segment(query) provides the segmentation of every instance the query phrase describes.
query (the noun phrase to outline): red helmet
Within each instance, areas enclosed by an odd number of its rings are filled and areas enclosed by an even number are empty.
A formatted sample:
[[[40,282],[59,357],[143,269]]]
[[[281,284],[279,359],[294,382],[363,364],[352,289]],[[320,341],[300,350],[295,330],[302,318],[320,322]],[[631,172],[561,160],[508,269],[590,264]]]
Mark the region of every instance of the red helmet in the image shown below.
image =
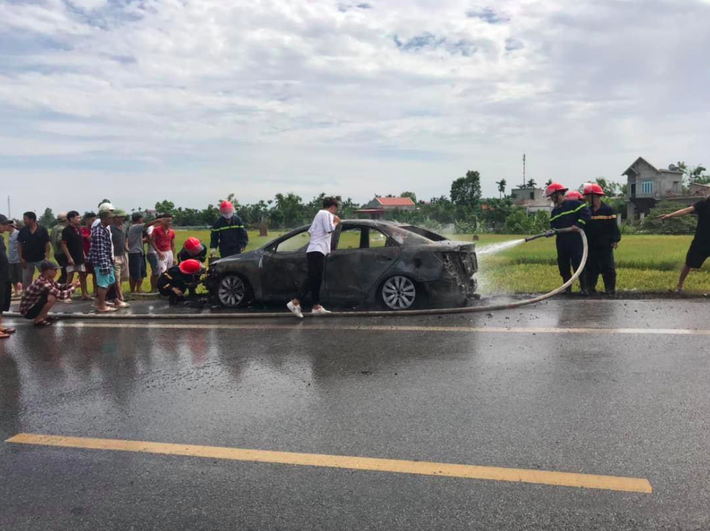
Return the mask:
[[[563,194],[567,192],[568,188],[564,187],[562,184],[558,183],[552,183],[546,188],[545,195],[547,197],[549,197],[555,193],[559,192]]]
[[[584,196],[579,191],[575,190],[571,190],[566,193],[565,198],[567,199],[576,200],[580,200],[580,201],[584,199]]]
[[[584,195],[594,195],[605,196],[604,192],[600,185],[595,183],[588,183],[584,185],[583,190]]]
[[[224,200],[220,205],[220,212],[223,213],[233,212],[234,211],[234,207],[232,203],[228,201]]]
[[[196,274],[200,272],[202,268],[200,262],[194,259],[189,259],[180,263],[179,266],[181,272],[188,275],[192,275]]]
[[[202,245],[199,239],[194,237],[191,237],[186,240],[184,245],[185,249],[189,252],[196,251],[200,250],[202,247]]]

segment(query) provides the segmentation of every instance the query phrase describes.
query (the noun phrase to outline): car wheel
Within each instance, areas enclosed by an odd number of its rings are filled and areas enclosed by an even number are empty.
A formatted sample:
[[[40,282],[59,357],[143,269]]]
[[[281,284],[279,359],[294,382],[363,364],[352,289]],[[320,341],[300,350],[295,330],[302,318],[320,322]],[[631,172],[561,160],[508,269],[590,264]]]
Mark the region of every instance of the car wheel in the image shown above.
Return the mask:
[[[381,298],[386,307],[392,310],[405,310],[411,308],[415,303],[417,299],[417,289],[415,283],[407,277],[403,276],[394,276],[387,279],[383,284],[381,290]]]
[[[219,282],[217,290],[217,297],[221,305],[228,308],[236,308],[245,306],[248,301],[249,287],[247,282],[237,275],[225,275]]]

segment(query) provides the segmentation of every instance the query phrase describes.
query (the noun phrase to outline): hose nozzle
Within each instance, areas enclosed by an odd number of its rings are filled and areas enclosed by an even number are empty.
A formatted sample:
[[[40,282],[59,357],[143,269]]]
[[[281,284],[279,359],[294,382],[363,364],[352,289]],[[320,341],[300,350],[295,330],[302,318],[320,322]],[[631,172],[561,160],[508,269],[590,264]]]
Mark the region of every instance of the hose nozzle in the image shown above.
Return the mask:
[[[525,241],[526,243],[540,238],[549,238],[556,235],[559,232],[556,230],[550,230],[543,233],[526,238]]]

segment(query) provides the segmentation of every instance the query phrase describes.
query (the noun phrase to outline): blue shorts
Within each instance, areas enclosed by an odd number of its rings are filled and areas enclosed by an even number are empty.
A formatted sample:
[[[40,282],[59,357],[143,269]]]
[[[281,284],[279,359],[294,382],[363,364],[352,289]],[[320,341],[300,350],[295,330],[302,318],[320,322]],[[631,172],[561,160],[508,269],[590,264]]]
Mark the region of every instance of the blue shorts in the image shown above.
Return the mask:
[[[103,274],[95,267],[95,274],[98,287],[105,289],[109,288],[115,284],[115,277],[114,271],[113,267],[108,274]]]
[[[150,265],[151,271],[151,276],[159,276],[159,264],[158,255],[154,253],[150,253],[146,255],[147,260]]]

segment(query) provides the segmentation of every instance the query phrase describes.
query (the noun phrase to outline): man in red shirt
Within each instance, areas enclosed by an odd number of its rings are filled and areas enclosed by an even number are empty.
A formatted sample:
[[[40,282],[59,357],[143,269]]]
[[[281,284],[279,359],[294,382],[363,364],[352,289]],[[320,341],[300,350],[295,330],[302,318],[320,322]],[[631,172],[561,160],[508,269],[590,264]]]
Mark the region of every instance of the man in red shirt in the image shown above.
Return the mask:
[[[156,251],[158,255],[158,268],[159,274],[163,274],[174,265],[175,247],[175,233],[171,228],[172,220],[172,216],[166,215],[158,216],[162,220],[155,226],[150,239],[150,244]]]

